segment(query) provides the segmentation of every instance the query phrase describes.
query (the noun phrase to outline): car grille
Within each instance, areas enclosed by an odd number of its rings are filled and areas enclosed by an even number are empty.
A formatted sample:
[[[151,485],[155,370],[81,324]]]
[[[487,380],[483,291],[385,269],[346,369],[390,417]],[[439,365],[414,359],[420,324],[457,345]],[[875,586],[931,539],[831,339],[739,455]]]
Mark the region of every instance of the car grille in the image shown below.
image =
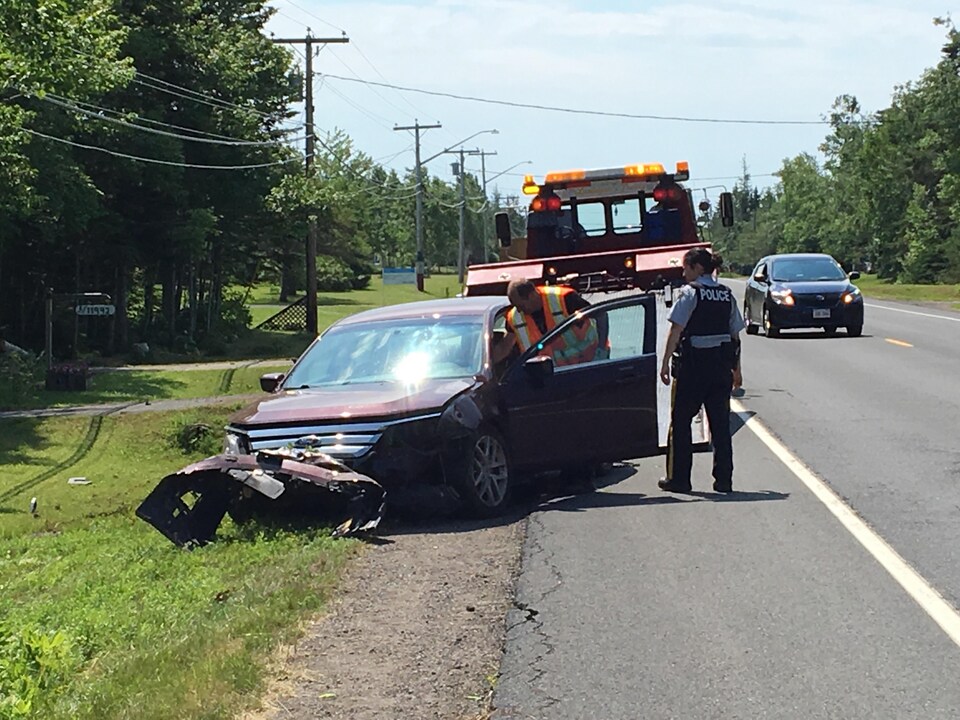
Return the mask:
[[[841,293],[835,293],[793,294],[796,307],[805,308],[831,308],[840,305]]]
[[[305,436],[316,436],[319,441],[317,447],[330,456],[343,460],[357,460],[365,456],[378,442],[387,428],[396,425],[440,417],[440,412],[396,420],[364,423],[308,424],[292,426],[279,426],[244,429],[229,426],[226,432],[238,435],[243,439],[246,451],[255,452],[259,450],[286,446]]]

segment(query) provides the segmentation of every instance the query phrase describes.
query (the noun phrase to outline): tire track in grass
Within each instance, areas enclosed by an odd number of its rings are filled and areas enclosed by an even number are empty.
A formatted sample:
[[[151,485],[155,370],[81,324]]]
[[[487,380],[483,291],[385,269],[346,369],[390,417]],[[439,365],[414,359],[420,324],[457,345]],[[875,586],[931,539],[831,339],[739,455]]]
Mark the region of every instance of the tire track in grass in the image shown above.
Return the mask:
[[[71,456],[49,469],[29,479],[23,481],[0,494],[0,502],[6,502],[19,494],[36,486],[73,466],[87,456],[97,440],[101,430],[104,418],[120,409],[116,408],[91,417],[88,425],[87,432],[77,448]]]

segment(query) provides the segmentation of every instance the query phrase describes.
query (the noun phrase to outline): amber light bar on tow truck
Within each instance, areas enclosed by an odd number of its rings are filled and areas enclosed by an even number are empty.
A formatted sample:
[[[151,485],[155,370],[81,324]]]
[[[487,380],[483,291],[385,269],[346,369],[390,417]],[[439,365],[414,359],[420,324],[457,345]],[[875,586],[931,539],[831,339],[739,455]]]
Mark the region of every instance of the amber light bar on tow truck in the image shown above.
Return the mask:
[[[675,181],[684,181],[689,179],[689,164],[685,161],[677,162],[675,174],[669,176],[661,163],[638,164],[605,169],[556,171],[547,173],[542,184],[537,184],[532,175],[525,175],[523,185],[523,193],[527,195],[539,195],[541,188],[556,189],[563,189],[587,186],[596,181],[620,180],[625,183],[630,182],[657,181],[663,179],[669,179]]]

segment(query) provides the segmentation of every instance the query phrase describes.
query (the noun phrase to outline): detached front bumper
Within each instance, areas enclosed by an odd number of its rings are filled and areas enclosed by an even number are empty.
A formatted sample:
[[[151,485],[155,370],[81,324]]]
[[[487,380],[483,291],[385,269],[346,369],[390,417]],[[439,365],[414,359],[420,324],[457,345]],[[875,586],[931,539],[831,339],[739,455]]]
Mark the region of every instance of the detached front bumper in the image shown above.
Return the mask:
[[[343,519],[333,532],[335,537],[373,530],[378,526],[384,510],[385,493],[381,485],[330,457],[307,447],[260,451],[253,455],[218,455],[193,464],[163,478],[136,510],[137,516],[150,524],[175,544],[182,547],[201,546],[213,540],[220,523],[228,512],[237,523],[261,515],[280,515],[324,522],[332,518]]]

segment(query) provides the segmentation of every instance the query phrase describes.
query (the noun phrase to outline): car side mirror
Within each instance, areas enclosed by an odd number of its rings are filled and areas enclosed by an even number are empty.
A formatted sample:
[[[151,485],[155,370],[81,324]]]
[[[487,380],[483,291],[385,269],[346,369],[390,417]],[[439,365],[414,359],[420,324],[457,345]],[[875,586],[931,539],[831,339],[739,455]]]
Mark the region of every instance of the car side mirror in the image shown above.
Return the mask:
[[[733,194],[730,192],[722,192],[719,197],[719,210],[721,221],[723,227],[732,227],[734,223],[734,211]]]
[[[285,373],[268,373],[260,376],[260,386],[263,391],[269,393],[273,393],[277,388],[285,377]]]
[[[757,272],[753,277],[754,280],[758,282],[766,282],[766,274],[763,272]]]
[[[541,383],[552,376],[554,372],[554,365],[552,357],[548,356],[537,356],[528,359],[524,363],[524,368],[528,375],[535,380]]]
[[[500,212],[495,215],[495,225],[496,235],[502,247],[510,247],[512,240],[512,233],[509,216],[507,212]]]
[[[848,274],[848,278],[851,280],[855,280],[860,279],[861,275],[859,271],[853,271]]]

